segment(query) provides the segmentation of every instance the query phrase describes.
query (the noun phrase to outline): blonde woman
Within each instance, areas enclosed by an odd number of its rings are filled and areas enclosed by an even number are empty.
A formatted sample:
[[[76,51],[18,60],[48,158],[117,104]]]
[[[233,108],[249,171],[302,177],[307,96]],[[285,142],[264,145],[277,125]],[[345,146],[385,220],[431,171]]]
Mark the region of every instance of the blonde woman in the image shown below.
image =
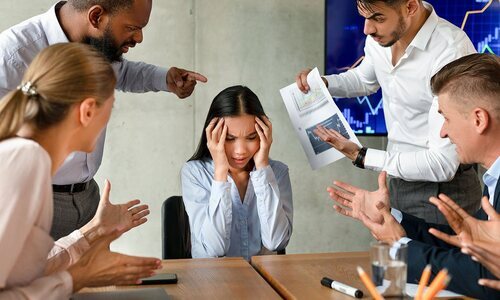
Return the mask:
[[[34,60],[26,72],[19,88],[11,92],[0,101],[0,299],[66,299],[83,287],[117,284],[135,284],[143,277],[151,276],[161,263],[158,259],[127,256],[109,251],[109,244],[122,233],[145,222],[145,217],[149,212],[146,206],[136,206],[139,200],[120,205],[113,205],[108,201],[109,182],[105,187],[98,212],[89,224],[54,243],[49,234],[53,215],[53,205],[51,177],[72,151],[92,151],[99,135],[108,121],[114,101],[115,76],[109,63],[96,51],[85,45],[77,43],[65,43],[51,46],[42,51]]]

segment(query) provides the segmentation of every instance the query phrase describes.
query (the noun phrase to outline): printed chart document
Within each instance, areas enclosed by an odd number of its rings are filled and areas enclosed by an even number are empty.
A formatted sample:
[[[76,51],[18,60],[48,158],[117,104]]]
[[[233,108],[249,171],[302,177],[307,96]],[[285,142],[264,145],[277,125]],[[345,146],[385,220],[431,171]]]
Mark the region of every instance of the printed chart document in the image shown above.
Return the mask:
[[[357,138],[339,109],[333,100],[321,77],[317,68],[315,68],[308,74],[307,79],[310,89],[307,95],[300,91],[296,83],[294,83],[280,90],[281,95],[286,106],[289,116],[312,168],[314,170],[336,161],[345,156],[328,144],[322,141],[313,132],[318,125],[335,130],[345,137],[361,146]]]

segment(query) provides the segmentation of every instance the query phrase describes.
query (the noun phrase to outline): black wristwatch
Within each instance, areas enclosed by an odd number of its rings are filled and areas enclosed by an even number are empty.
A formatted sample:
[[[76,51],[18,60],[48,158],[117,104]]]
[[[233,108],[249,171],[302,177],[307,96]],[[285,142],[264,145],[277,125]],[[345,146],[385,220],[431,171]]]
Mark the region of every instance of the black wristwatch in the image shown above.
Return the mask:
[[[357,156],[355,160],[352,162],[354,166],[364,169],[364,160],[366,155],[367,149],[366,147],[362,147],[359,151]]]

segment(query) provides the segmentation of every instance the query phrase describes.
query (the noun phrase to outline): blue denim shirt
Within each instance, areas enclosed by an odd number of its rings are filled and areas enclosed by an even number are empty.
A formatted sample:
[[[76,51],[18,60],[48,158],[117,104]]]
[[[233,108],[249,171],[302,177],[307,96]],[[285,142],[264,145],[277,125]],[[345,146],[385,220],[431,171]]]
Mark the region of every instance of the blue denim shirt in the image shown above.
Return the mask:
[[[288,243],[292,232],[293,209],[291,185],[287,166],[281,162],[270,160],[270,165],[264,168],[250,172],[250,177],[243,201],[241,201],[238,190],[230,175],[226,182],[214,181],[214,165],[212,160],[206,161],[197,160],[188,162],[182,168],[182,194],[191,229],[192,257],[199,257],[240,256],[247,259],[266,250],[275,251],[284,249]]]

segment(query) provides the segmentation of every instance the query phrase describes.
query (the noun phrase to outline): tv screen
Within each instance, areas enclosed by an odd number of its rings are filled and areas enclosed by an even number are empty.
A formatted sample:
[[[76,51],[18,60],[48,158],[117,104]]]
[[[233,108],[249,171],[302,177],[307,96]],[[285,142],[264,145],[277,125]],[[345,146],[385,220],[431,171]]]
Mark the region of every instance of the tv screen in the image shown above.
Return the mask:
[[[325,33],[326,37],[325,46],[325,74],[338,74],[358,64],[364,53],[365,34],[363,34],[364,20],[358,13],[355,0],[326,0]],[[439,16],[464,29],[472,41],[478,52],[483,52],[500,54],[500,42],[499,38],[500,24],[500,1],[496,0],[428,0]],[[354,131],[358,135],[387,135],[384,117],[381,92],[380,91],[369,96],[349,99],[341,98],[334,99]]]

